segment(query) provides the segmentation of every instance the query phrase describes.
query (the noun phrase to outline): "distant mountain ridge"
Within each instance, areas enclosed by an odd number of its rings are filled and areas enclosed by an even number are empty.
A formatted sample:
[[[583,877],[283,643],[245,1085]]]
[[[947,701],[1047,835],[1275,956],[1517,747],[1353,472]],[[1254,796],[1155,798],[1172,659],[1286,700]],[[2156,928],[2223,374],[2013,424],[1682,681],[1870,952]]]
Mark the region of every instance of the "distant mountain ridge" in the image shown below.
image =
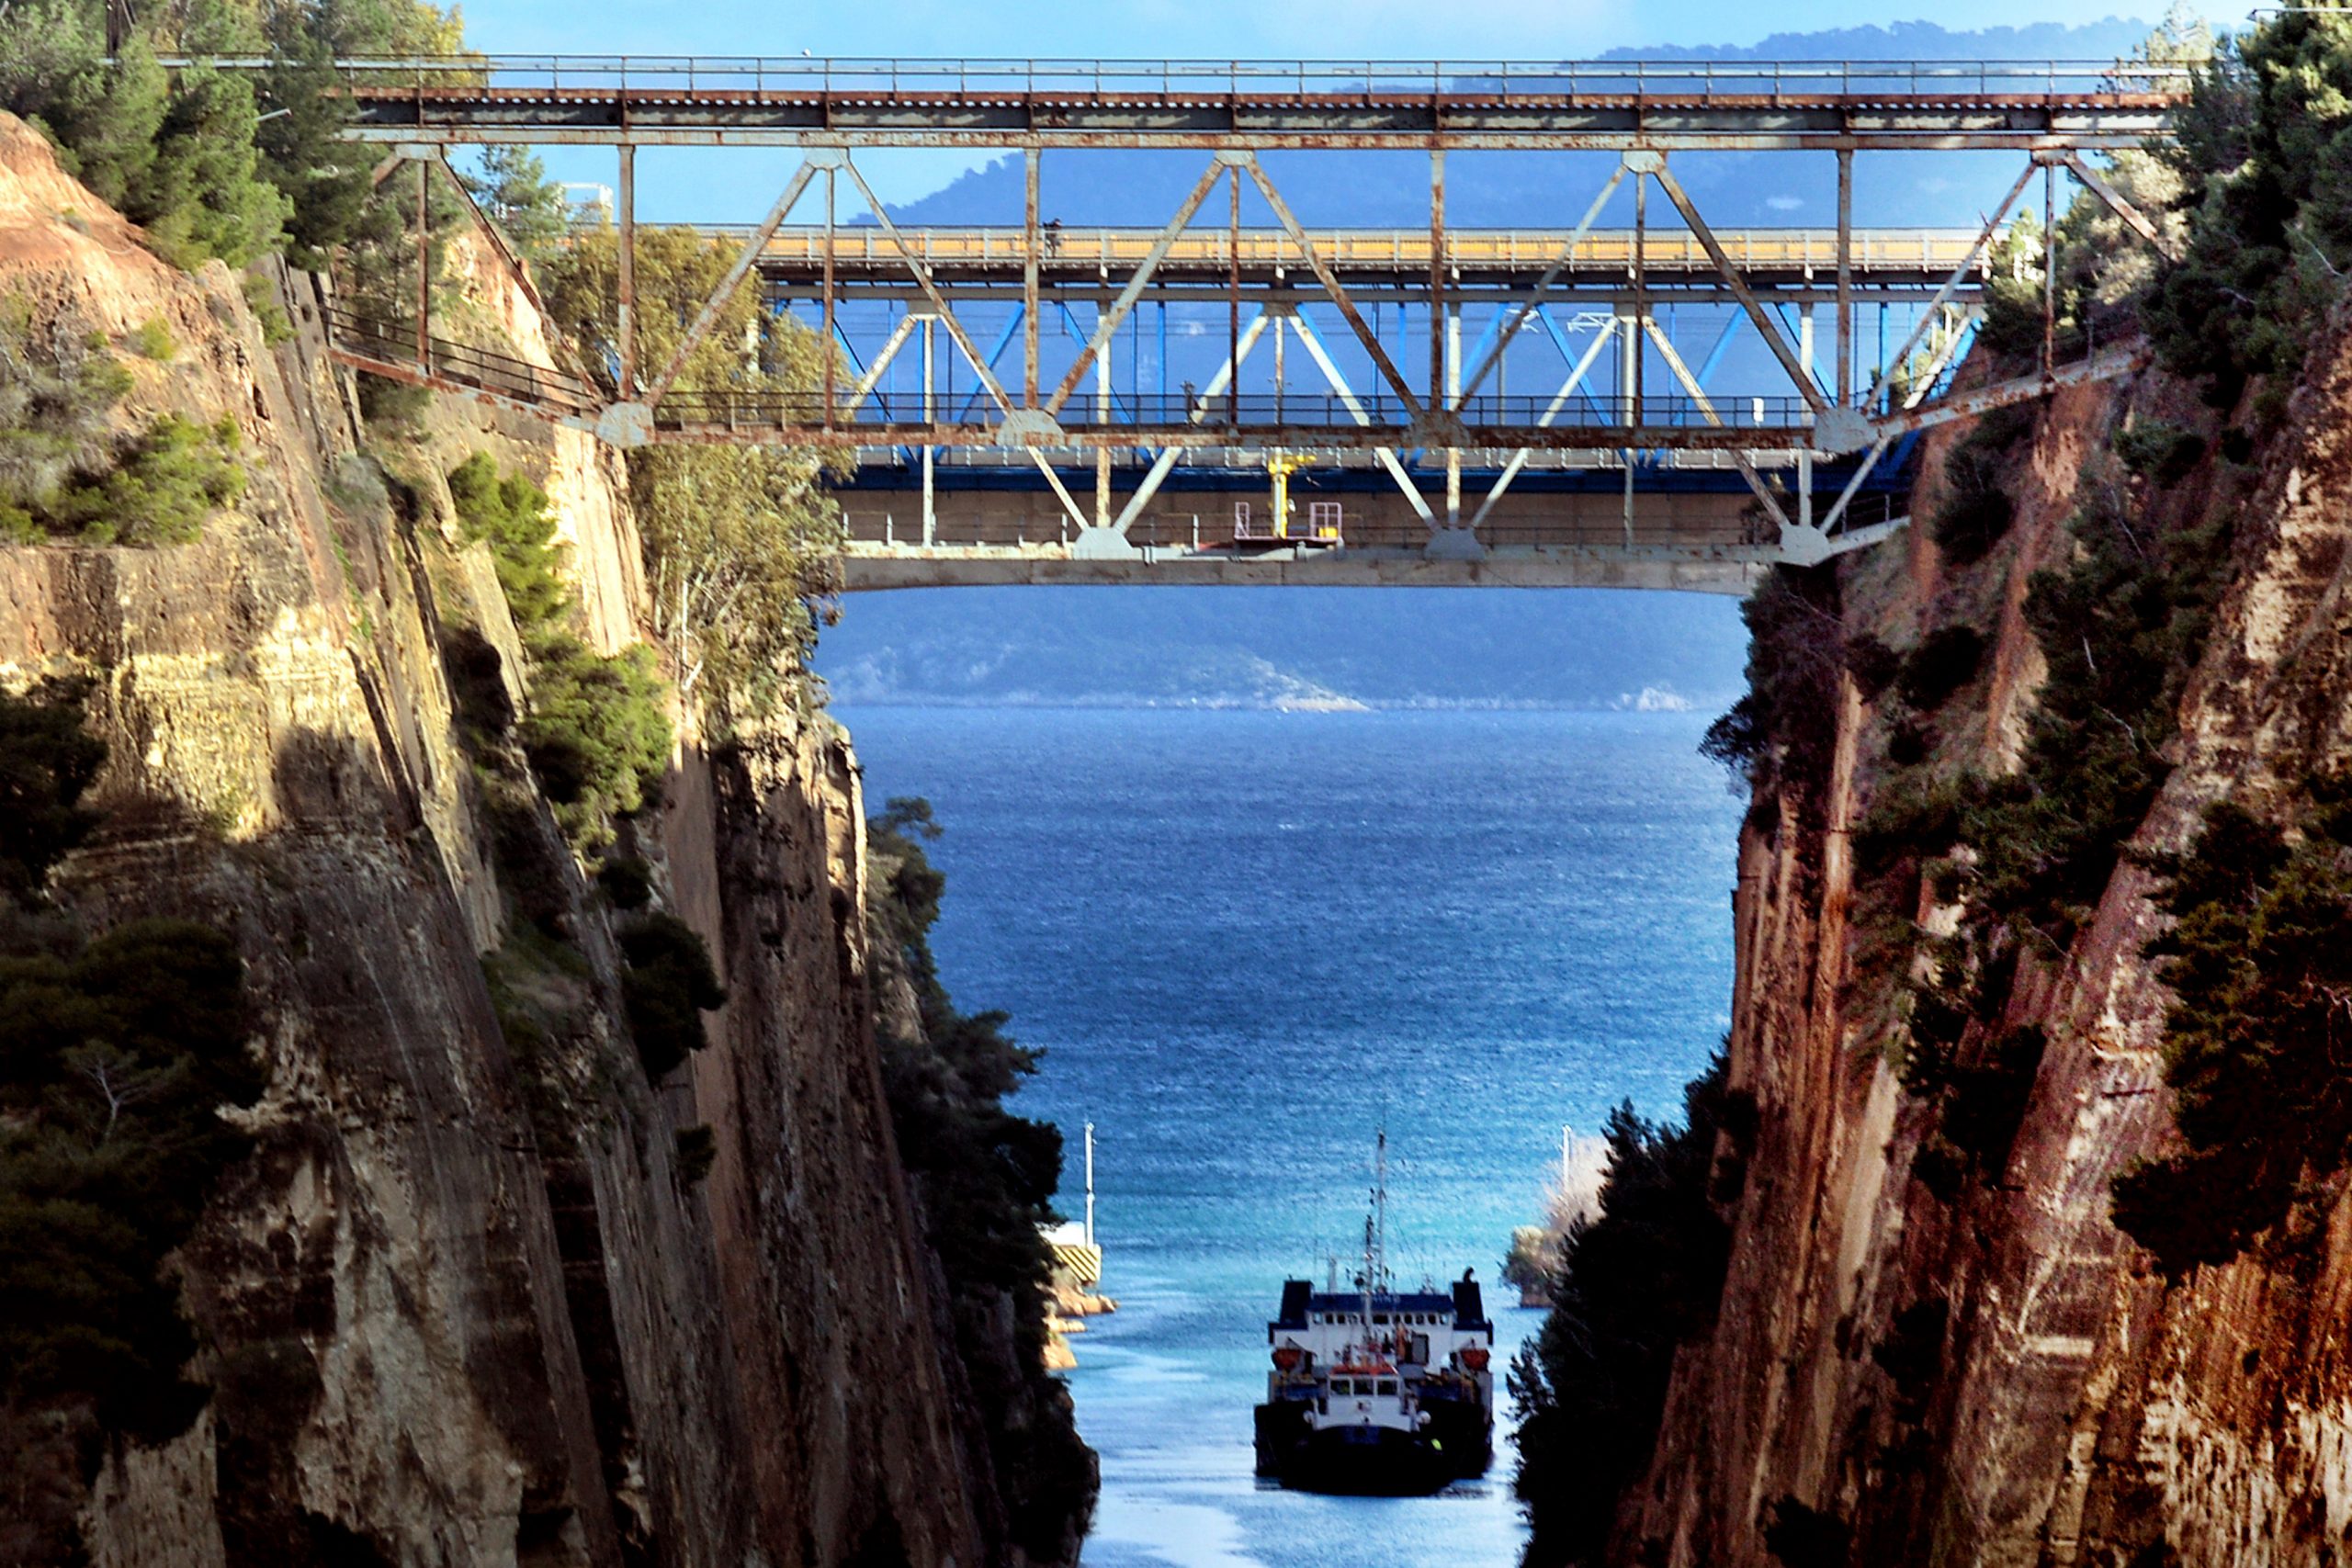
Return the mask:
[[[1012,587],[850,595],[841,624],[823,634],[817,666],[842,705],[1161,706],[1320,710],[1414,707],[1720,710],[1739,692],[1747,637],[1734,600],[1701,595],[1583,591]]]
[[[2128,58],[2154,30],[2147,21],[2110,18],[2076,27],[2052,23],[1959,32],[1925,20],[1771,36],[1751,46],[1659,44],[1607,51],[1598,60],[1770,61],[2048,59],[2095,61]],[[1612,154],[1456,152],[1447,162],[1449,218],[1463,227],[1572,226],[1615,160]],[[1418,152],[1266,153],[1264,165],[1304,221],[1313,227],[1427,224],[1428,166]],[[1204,165],[1199,154],[1125,151],[1048,155],[1040,175],[1043,209],[1071,225],[1162,225],[1175,210]],[[1857,160],[1856,221],[1881,226],[1973,226],[2014,175],[2012,154],[1907,152]],[[1835,221],[1835,187],[1829,160],[1819,154],[1751,153],[1693,158],[1680,167],[1684,182],[1711,221],[1719,226],[1794,226]],[[960,176],[932,195],[891,209],[894,220],[909,224],[1018,224],[1024,206],[1021,163],[1011,155]],[[1271,213],[1253,191],[1245,193],[1244,223],[1270,224]],[[1626,212],[1606,221],[1630,221],[1630,192],[1620,192]]]

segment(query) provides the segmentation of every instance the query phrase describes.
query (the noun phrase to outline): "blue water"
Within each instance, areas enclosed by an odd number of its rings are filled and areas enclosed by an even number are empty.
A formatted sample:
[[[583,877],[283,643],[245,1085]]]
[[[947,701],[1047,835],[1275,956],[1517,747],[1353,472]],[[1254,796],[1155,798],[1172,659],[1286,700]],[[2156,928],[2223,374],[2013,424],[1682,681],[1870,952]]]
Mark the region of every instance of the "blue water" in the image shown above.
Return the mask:
[[[1591,1132],[1616,1101],[1668,1115],[1727,1025],[1736,803],[1695,750],[1705,716],[1670,714],[1107,711],[875,707],[843,710],[865,762],[870,806],[896,794],[928,795],[947,832],[931,850],[949,889],[933,944],[960,1006],[1009,1010],[1015,1036],[1047,1055],[1017,1109],[1060,1123],[1071,1145],[1063,1208],[1079,1212],[1079,1128],[1097,1124],[1098,1229],[1118,1314],[1092,1322],[1071,1380],[1081,1431],[1102,1455],[1103,1488],[1090,1567],[1509,1568],[1524,1536],[1510,1492],[1508,1443],[1488,1479],[1428,1500],[1324,1499],[1266,1488],[1251,1477],[1250,1408],[1263,1389],[1264,1330],[1283,1276],[1314,1269],[1318,1248],[1360,1236],[1374,1130],[1392,1136],[1392,1258],[1403,1277],[1495,1279],[1513,1225],[1532,1219],[1565,1122]],[[1539,1322],[1489,1284],[1505,1353]]]

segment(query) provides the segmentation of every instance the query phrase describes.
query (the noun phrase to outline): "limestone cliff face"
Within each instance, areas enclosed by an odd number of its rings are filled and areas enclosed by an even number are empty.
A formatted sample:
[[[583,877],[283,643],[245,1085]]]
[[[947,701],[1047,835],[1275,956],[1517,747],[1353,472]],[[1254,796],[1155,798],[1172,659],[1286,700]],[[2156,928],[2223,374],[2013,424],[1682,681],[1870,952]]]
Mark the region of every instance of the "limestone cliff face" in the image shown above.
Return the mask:
[[[182,548],[0,548],[0,680],[71,671],[96,677],[90,722],[111,750],[96,795],[109,825],[59,872],[61,898],[94,927],[135,914],[189,914],[233,933],[245,956],[270,1075],[252,1157],[229,1174],[177,1264],[214,1397],[184,1437],[105,1461],[84,1515],[90,1559],[100,1565],[306,1562],[810,1565],[857,1560],[977,1567],[991,1558],[933,1325],[933,1306],[877,1077],[861,902],[863,814],[848,744],[826,720],[783,724],[716,753],[683,745],[661,806],[633,829],[666,907],[705,934],[731,998],[687,1069],[650,1087],[625,1034],[611,909],[590,891],[537,797],[497,804],[458,738],[444,650],[460,622],[511,652],[514,638],[486,563],[447,533],[434,460],[481,446],[534,472],[557,498],[594,639],[618,647],[644,618],[639,558],[616,468],[592,448],[524,429],[436,425],[403,487],[360,456],[344,386],[322,356],[311,280],[280,278],[298,334],[268,346],[230,273],[176,273],[53,164],[38,135],[0,115],[0,296],[22,295],[40,320],[117,338],[158,317],[182,346],[168,363],[140,362],[126,414],[234,415],[251,473],[243,501]],[[557,1026],[525,1051],[503,1035],[482,958]],[[510,934],[526,907],[584,956],[584,965],[533,968]],[[699,1183],[678,1170],[676,1132],[708,1125],[717,1159]]]
[[[2166,994],[2141,947],[2162,927],[2148,872],[2127,853],[2068,954],[2024,972],[2005,1022],[2042,1027],[2048,1041],[2007,1167],[1939,1201],[1914,1171],[1925,1130],[1880,1047],[1884,1023],[1858,1005],[1857,884],[1849,834],[1890,770],[1870,705],[1848,680],[1838,723],[1826,840],[1814,857],[1752,829],[1741,843],[1732,1081],[1756,1093],[1759,1125],[1717,1328],[1679,1357],[1654,1469],[1620,1516],[1623,1560],[1733,1568],[1770,1562],[1762,1526],[1785,1497],[1849,1526],[1849,1551],[1818,1562],[2017,1564],[2313,1563],[2343,1562],[2352,1506],[2352,1205],[2335,1203],[2309,1279],[2282,1276],[2252,1255],[2170,1285],[2109,1219],[2109,1179],[2137,1156],[2167,1152],[2175,1138],[2159,1049]],[[2352,750],[2352,346],[2340,337],[2319,349],[2279,440],[2234,481],[2212,462],[2157,505],[2185,516],[2221,504],[2238,513],[2233,578],[2182,703],[2173,772],[2132,847],[2180,849],[2206,804],[2229,796],[2255,804]],[[1998,629],[1973,710],[1945,720],[1982,772],[2011,768],[2044,665],[2018,613],[2030,572],[2062,556],[2082,463],[2133,412],[2195,418],[2183,389],[2153,375],[2131,389],[2068,391],[2043,412],[2016,471],[2017,524],[1994,558],[1964,571],[1949,569],[1921,529],[1844,569],[1847,628],[1895,641],[1957,618]],[[1930,1299],[1947,1304],[1950,1336],[1924,1408],[1906,1409],[1886,1365],[1898,1314]],[[1931,511],[1940,451],[1931,451],[1917,511]],[[1951,928],[1928,897],[1918,914],[1930,930]]]

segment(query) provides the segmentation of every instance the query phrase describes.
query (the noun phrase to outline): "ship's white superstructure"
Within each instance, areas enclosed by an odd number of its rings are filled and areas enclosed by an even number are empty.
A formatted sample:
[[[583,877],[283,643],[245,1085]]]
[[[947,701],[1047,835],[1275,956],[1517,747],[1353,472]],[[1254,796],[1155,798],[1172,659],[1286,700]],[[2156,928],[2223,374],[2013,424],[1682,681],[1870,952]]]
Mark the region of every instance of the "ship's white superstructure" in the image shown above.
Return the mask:
[[[1427,1280],[1419,1291],[1398,1291],[1385,1268],[1385,1140],[1384,1133],[1372,1215],[1367,1218],[1362,1268],[1347,1288],[1315,1289],[1308,1280],[1285,1281],[1280,1315],[1267,1325],[1272,1364],[1265,1403],[1257,1408],[1258,1469],[1288,1483],[1319,1490],[1385,1493],[1428,1491],[1485,1471],[1491,1458],[1493,1325],[1484,1315],[1481,1289],[1469,1274],[1442,1292]]]

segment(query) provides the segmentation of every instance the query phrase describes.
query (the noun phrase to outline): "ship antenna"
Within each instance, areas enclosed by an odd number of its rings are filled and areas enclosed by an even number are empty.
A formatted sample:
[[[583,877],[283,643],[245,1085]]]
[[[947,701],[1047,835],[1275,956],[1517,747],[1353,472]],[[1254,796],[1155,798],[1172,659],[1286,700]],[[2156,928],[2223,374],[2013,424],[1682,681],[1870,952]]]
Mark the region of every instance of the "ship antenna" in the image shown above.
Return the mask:
[[[1385,1126],[1378,1130],[1376,1144],[1374,1212],[1376,1216],[1375,1254],[1375,1271],[1380,1274],[1386,1273],[1385,1254],[1385,1208],[1386,1201],[1385,1179],[1386,1160],[1385,1146]]]

